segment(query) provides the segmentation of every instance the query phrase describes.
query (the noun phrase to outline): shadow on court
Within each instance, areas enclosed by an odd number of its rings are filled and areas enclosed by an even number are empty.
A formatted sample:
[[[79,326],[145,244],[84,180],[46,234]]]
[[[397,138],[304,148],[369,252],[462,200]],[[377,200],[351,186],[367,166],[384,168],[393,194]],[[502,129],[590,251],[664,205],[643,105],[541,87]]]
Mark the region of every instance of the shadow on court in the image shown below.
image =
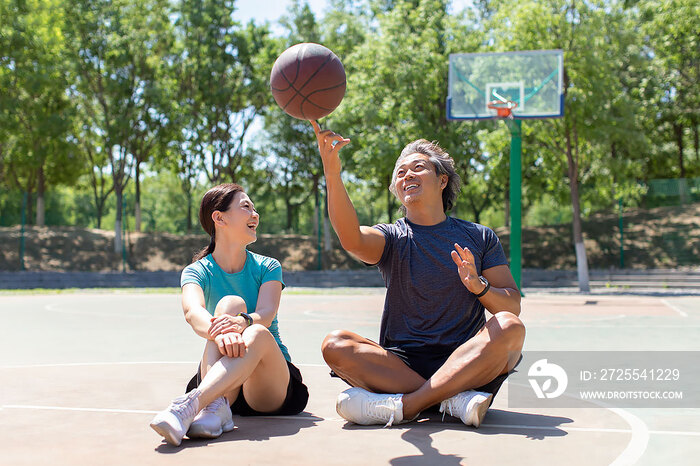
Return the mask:
[[[323,419],[304,412],[299,415],[284,419],[277,417],[273,420],[265,417],[247,422],[245,430],[237,427],[231,432],[224,433],[217,439],[196,439],[184,441],[178,448],[164,442],[159,445],[154,449],[160,454],[175,454],[194,449],[212,446],[229,441],[234,447],[236,443],[249,441],[258,442],[266,441],[272,438],[291,436],[297,434],[302,430],[317,426]],[[240,417],[234,416],[234,422],[240,421]]]
[[[180,447],[169,446],[147,426],[154,414],[180,395],[196,366],[204,345],[183,320],[178,294],[148,294],[119,291],[0,295],[0,385],[3,389],[0,412],[3,465],[87,465],[162,464],[167,466],[218,463],[224,460],[243,464],[342,465],[365,464],[421,465],[492,464],[560,464],[579,465],[638,464],[691,464],[700,454],[700,410],[575,408],[512,408],[508,406],[509,383],[505,382],[479,430],[465,426],[456,418],[435,413],[424,414],[418,421],[388,428],[350,425],[335,412],[335,397],[348,386],[339,379],[331,378],[319,352],[324,335],[340,327],[377,339],[384,290],[285,290],[279,312],[281,334],[310,391],[309,405],[301,416],[235,417],[236,429],[213,440],[184,440]],[[522,318],[528,330],[524,351],[648,350],[652,341],[655,350],[700,350],[700,298],[686,297],[530,295],[523,300]]]

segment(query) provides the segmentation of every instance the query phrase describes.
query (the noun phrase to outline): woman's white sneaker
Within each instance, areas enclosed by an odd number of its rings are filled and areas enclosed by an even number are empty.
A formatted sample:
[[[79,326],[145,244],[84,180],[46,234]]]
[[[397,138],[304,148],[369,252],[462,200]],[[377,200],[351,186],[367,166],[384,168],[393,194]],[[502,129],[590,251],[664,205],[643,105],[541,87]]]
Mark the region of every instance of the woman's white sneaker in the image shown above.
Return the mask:
[[[403,422],[403,407],[401,394],[377,394],[357,387],[353,387],[339,394],[336,405],[336,410],[339,415],[350,422],[363,425],[384,424],[386,427]]]
[[[457,394],[441,402],[439,410],[443,414],[448,414],[460,418],[464,424],[473,426],[478,428],[482,422],[490,405],[493,395],[489,393],[474,391],[466,391]]]
[[[173,400],[167,409],[158,413],[151,422],[150,426],[170,444],[178,447],[190,426],[199,408],[199,398],[200,393],[198,389],[195,389],[186,394]]]
[[[231,432],[234,428],[234,424],[230,407],[227,400],[223,396],[218,398],[197,414],[187,432],[187,436],[191,438],[217,438],[224,432]]]

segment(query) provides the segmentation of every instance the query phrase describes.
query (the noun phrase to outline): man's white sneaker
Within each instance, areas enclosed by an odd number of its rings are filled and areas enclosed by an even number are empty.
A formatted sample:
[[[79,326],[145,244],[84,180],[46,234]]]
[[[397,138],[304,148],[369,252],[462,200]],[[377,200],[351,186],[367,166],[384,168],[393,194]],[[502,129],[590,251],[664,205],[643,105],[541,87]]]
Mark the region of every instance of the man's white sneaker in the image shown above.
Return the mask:
[[[473,426],[478,428],[483,420],[488,409],[493,395],[489,393],[473,391],[466,391],[457,394],[441,402],[439,410],[443,415],[443,419],[445,413],[460,418],[464,424]]]
[[[227,400],[223,396],[218,398],[197,414],[187,432],[188,438],[217,438],[224,432],[231,432],[234,428],[234,424],[230,407]]]
[[[376,394],[360,388],[353,387],[339,394],[336,405],[336,410],[339,415],[350,422],[363,425],[384,424],[386,427],[403,422],[403,406],[401,394]]]
[[[150,426],[170,444],[178,447],[190,426],[199,408],[199,398],[200,393],[198,389],[195,389],[186,394],[173,400],[167,409],[158,413],[151,422]]]

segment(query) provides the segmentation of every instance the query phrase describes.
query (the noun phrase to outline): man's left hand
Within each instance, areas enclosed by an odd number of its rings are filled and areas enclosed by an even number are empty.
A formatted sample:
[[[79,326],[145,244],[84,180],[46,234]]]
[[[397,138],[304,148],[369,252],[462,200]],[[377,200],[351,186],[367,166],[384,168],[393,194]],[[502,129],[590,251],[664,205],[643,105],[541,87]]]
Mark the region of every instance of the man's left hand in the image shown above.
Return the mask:
[[[458,268],[458,273],[462,282],[469,291],[475,294],[478,294],[483,291],[484,285],[479,278],[474,261],[474,256],[468,248],[462,248],[459,244],[455,243],[454,245],[455,249],[451,253],[452,258]]]

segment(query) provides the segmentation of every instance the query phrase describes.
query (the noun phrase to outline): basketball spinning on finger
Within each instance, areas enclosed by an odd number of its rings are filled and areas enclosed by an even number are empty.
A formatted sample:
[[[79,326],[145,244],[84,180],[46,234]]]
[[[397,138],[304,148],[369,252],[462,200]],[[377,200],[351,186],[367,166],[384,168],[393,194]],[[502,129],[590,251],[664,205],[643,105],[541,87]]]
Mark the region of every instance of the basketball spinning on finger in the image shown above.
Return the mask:
[[[344,68],[339,58],[329,49],[319,44],[311,43],[301,43],[288,48],[278,57],[273,66],[270,77],[270,88],[276,102],[286,113],[295,118],[306,120],[317,120],[330,114],[341,102],[345,94],[346,86],[346,77]]]

